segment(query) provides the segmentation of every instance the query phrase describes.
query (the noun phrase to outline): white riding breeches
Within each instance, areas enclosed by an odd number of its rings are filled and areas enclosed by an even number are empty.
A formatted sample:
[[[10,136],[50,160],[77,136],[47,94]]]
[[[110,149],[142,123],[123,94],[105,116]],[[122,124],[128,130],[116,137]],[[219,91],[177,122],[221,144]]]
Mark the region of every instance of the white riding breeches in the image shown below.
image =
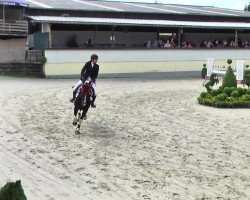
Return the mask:
[[[75,86],[73,87],[73,91],[76,92],[76,90],[80,88],[80,87],[83,83],[82,80],[79,80]]]
[[[97,92],[96,85],[93,81],[91,85],[92,86],[93,92],[93,96],[97,96]]]
[[[77,96],[80,90],[80,86],[83,84],[82,80],[79,80],[75,86],[74,85],[73,91],[78,93],[77,94]],[[93,91],[93,96],[96,96],[97,94],[96,84],[93,82],[91,84]]]

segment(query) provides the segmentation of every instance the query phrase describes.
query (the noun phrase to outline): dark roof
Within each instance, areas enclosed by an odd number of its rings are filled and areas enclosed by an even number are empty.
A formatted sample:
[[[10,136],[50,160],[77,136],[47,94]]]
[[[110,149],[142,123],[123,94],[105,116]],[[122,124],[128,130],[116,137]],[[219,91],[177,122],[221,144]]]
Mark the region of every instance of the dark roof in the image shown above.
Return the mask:
[[[26,0],[29,4],[30,8],[41,9],[67,10],[86,11],[93,11],[116,12],[120,12],[143,13],[152,13],[169,14],[192,15],[199,15],[216,16],[239,17],[250,17],[250,12],[248,12],[237,10],[207,6],[197,6],[183,5],[171,4],[149,3],[120,2],[114,1],[87,0]]]

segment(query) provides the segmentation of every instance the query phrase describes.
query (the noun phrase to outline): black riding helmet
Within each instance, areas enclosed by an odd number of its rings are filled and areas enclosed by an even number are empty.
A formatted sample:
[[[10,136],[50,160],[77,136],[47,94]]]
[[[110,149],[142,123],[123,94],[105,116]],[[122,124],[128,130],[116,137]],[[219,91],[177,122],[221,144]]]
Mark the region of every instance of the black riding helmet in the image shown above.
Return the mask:
[[[91,55],[91,60],[98,60],[98,55],[94,54]]]

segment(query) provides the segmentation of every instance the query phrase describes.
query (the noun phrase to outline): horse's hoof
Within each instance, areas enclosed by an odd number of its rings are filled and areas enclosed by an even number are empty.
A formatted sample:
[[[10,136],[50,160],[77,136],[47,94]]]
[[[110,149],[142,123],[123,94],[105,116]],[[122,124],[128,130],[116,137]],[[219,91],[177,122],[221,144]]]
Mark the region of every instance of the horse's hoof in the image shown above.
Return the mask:
[[[77,125],[77,122],[75,122],[71,123],[75,126]]]
[[[86,113],[85,116],[84,114],[82,119],[85,120],[87,119]]]

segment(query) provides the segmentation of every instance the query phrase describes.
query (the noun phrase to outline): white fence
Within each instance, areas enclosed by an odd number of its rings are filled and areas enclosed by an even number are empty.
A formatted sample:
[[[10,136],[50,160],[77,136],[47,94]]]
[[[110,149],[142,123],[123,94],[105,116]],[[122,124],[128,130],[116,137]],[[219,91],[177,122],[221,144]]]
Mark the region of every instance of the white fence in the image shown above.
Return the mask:
[[[208,79],[211,75],[213,73],[221,75],[225,75],[226,73],[227,67],[223,66],[215,66],[214,63],[214,59],[207,58],[207,77]],[[236,66],[231,68],[234,70],[234,74],[236,75],[236,79],[238,83],[241,83],[243,81],[244,77],[244,73],[245,61],[243,60],[237,60],[236,62]]]

